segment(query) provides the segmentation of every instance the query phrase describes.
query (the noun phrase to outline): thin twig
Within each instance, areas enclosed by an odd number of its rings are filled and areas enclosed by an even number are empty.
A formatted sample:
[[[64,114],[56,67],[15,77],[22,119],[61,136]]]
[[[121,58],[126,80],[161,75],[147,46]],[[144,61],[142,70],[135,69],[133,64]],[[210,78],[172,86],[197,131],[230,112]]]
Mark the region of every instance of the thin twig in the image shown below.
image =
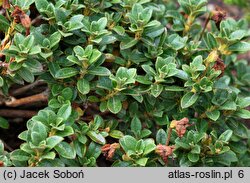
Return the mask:
[[[5,109],[0,109],[0,116],[4,117],[13,118],[20,118],[18,117],[25,118],[31,118],[38,113],[36,112],[38,111],[25,110],[21,110]]]
[[[89,121],[93,120],[93,117],[91,116],[87,116],[85,117],[81,117],[81,120],[85,121]]]
[[[166,142],[166,146],[168,146],[170,141],[172,130],[172,128],[170,126],[168,129],[168,134]]]
[[[19,99],[15,99],[13,96],[11,101],[6,101],[5,104],[6,106],[11,107],[15,107],[28,104],[31,104],[35,102],[47,102],[48,98],[47,94],[44,92],[42,92],[42,93]]]
[[[206,29],[210,19],[211,15],[210,12],[207,17],[202,31],[199,38],[199,42],[201,40],[204,33]]]
[[[32,26],[33,25],[40,21],[42,19],[42,15],[37,16],[35,19],[34,18],[31,22]]]
[[[41,80],[39,80],[35,81],[35,82],[20,88],[14,90],[10,92],[10,95],[13,96],[18,96],[26,92],[26,91],[30,90],[35,87],[41,85],[45,84],[45,82]]]

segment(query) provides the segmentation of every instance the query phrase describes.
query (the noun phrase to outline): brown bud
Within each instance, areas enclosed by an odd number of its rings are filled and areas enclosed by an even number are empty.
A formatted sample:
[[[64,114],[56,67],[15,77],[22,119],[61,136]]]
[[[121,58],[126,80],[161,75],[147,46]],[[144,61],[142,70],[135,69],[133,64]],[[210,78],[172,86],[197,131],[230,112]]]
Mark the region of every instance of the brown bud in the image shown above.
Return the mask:
[[[3,0],[2,3],[2,7],[5,9],[9,9],[10,7],[10,5],[9,0]]]
[[[213,12],[212,10],[212,15],[211,20],[215,21],[215,23],[218,29],[220,28],[220,22],[226,18],[226,11],[221,8],[217,6]]]
[[[25,27],[26,29],[30,28],[31,24],[31,20],[29,16],[25,14],[22,14],[20,17],[21,22],[24,28]]]
[[[4,162],[2,161],[0,161],[0,167],[4,167]]]
[[[155,152],[160,155],[164,162],[167,163],[168,161],[168,157],[172,155],[174,150],[175,146],[168,146],[160,144],[156,146],[156,148]]]
[[[185,117],[185,118],[182,119],[178,121],[176,121],[176,126],[175,126],[177,134],[179,137],[183,137],[186,131],[186,128],[191,125],[189,123],[188,125],[189,119]]]
[[[15,5],[14,10],[11,15],[12,16],[13,16],[16,23],[20,23],[21,22],[20,17],[24,12],[17,6],[16,7]]]
[[[223,76],[226,66],[223,61],[222,59],[218,58],[215,63],[213,67],[215,70],[220,70],[221,71],[221,75],[220,73],[219,78]]]
[[[31,21],[30,17],[22,10],[17,6],[13,7],[15,8],[11,15],[14,17],[14,21],[17,23],[21,23],[23,26],[24,27],[26,28],[26,35],[28,35],[30,31]]]
[[[112,144],[105,144],[101,149],[101,150],[103,154],[106,158],[107,160],[111,160],[113,157],[116,149],[119,149],[120,147],[119,143],[114,143]]]

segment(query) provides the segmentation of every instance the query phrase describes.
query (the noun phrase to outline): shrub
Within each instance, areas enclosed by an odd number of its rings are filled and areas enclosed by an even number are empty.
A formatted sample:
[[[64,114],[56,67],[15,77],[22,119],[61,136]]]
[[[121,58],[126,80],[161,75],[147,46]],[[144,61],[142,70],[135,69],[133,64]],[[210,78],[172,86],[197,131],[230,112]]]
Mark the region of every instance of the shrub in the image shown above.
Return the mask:
[[[55,0],[12,0],[10,7],[8,0],[1,1],[6,11],[0,18],[0,30],[6,34],[1,44],[0,81],[2,100],[7,105],[10,97],[8,89],[15,84],[34,83],[37,79],[45,81],[48,85],[48,89],[44,95],[48,97],[48,106],[27,121],[27,129],[17,137],[24,141],[20,148],[10,152],[4,151],[4,144],[0,143],[0,161],[2,166],[98,166],[98,161],[105,161],[116,166],[250,166],[249,131],[241,119],[250,119],[250,113],[246,108],[250,103],[249,91],[250,69],[246,60],[238,60],[237,55],[250,49],[250,43],[246,41],[250,34],[246,20],[235,21],[231,18],[225,18],[225,12],[219,10],[207,11],[207,0],[178,0],[178,5],[161,0],[112,0],[108,1],[98,0]],[[1,127],[8,128],[8,121],[1,117],[0,121]],[[203,24],[201,17],[207,17]]]

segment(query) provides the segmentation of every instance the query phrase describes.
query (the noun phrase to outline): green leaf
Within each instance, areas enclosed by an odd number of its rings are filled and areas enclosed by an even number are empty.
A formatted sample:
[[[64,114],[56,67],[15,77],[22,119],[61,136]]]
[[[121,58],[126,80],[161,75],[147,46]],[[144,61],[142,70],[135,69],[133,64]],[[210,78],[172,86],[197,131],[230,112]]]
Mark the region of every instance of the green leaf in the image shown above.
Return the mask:
[[[0,116],[0,128],[8,129],[9,128],[9,124],[7,120]]]
[[[148,159],[149,158],[141,158],[137,160],[136,159],[135,163],[143,167],[146,166]]]
[[[222,110],[231,110],[235,111],[237,108],[236,103],[232,101],[229,101],[225,102],[222,106],[221,105],[219,109]]]
[[[82,78],[81,79],[77,81],[77,88],[80,93],[84,95],[88,94],[90,90],[90,86],[89,81],[85,80],[87,79]]]
[[[1,139],[0,142],[0,154],[2,155],[4,152],[4,145]]]
[[[215,110],[211,111],[206,111],[206,113],[207,117],[213,120],[213,121],[217,121],[220,116],[220,111],[218,110]]]
[[[2,77],[0,75],[0,86],[1,88],[4,84],[4,81]]]
[[[50,107],[56,109],[60,108],[62,105],[57,99],[53,98],[54,99],[49,100],[48,105]]]
[[[35,0],[35,4],[38,11],[41,12],[42,10],[46,10],[49,4],[47,0]]]
[[[34,76],[30,70],[27,68],[23,67],[18,71],[18,75],[22,78],[27,82],[31,83],[34,82]]]
[[[1,14],[0,15],[0,31],[6,32],[8,29],[10,25],[7,19]]]
[[[56,156],[56,153],[54,152],[49,152],[44,154],[40,157],[42,161],[44,159],[54,160]]]
[[[149,136],[153,133],[148,129],[143,129],[140,133],[140,138],[144,138]]]
[[[65,27],[66,26],[68,31],[73,31],[79,29],[80,29],[84,26],[83,25],[82,21],[84,16],[80,14],[76,15],[75,15],[71,17],[69,21],[65,23]]]
[[[232,131],[233,131],[234,135],[235,135],[241,138],[246,139],[248,138],[248,129],[243,123],[238,121],[233,121],[231,120],[227,122],[227,124]]]
[[[152,139],[147,139],[143,141],[145,142],[144,143],[145,147],[143,153],[143,155],[146,155],[150,153],[155,150],[156,146],[154,140]]]
[[[97,133],[94,131],[90,131],[86,133],[88,134],[87,135],[95,142],[99,144],[104,145],[106,142],[105,138],[99,133]]]
[[[91,142],[88,147],[86,154],[86,157],[91,158],[89,157],[94,157],[95,159],[98,158],[101,153],[101,147],[100,145],[95,143],[96,142]]]
[[[102,103],[101,101],[99,108],[101,112],[103,112],[107,110],[107,101],[103,101]]]
[[[31,48],[29,51],[29,55],[34,55],[40,53],[41,53],[41,47],[37,45],[32,47]]]
[[[63,141],[64,142],[61,142],[54,148],[60,156],[61,156],[68,159],[74,159],[76,156],[76,152],[74,148],[69,144],[68,143]]]
[[[64,138],[59,136],[50,136],[52,137],[48,137],[46,140],[46,146],[50,149],[52,149],[61,142],[62,142]]]
[[[192,70],[197,71],[203,71],[207,68],[203,65],[203,61],[202,56],[198,55],[200,56],[196,56],[193,61],[190,65],[192,69]]]
[[[30,35],[26,37],[22,43],[25,48],[27,49],[31,49],[32,45],[33,46],[35,38],[33,37],[35,36]]]
[[[113,29],[116,33],[120,35],[124,35],[125,33],[125,29],[121,26],[116,26],[114,27],[113,28]]]
[[[217,48],[218,45],[216,40],[213,34],[209,32],[206,36],[206,43],[208,47],[208,48],[212,50],[212,49]]]
[[[151,85],[151,93],[155,98],[159,96],[163,90],[163,85],[159,84],[155,84]]]
[[[58,44],[60,42],[61,38],[61,34],[58,32],[56,32],[52,34],[49,39],[50,41],[50,48],[52,48]]]
[[[229,46],[228,50],[231,51],[246,52],[250,50],[250,43],[246,42],[239,42],[235,44],[234,44],[230,46]]]
[[[221,134],[218,139],[219,140],[223,141],[224,142],[228,142],[230,139],[233,133],[233,131],[231,130],[227,130]]]
[[[190,149],[190,145],[186,142],[184,142],[179,138],[178,137],[175,141],[177,147],[180,147],[184,149],[188,149],[186,150]]]
[[[70,100],[68,101],[72,100],[74,93],[73,95],[73,91],[72,88],[68,87],[65,87],[62,91],[60,90],[61,95],[64,99],[65,100]]]
[[[189,151],[188,156],[189,161],[194,162],[192,163],[196,163],[199,159],[199,154],[194,154],[190,152]]]
[[[148,74],[152,76],[155,76],[156,74],[155,70],[151,67],[148,65],[142,65],[142,69]]]
[[[58,70],[55,75],[55,78],[60,79],[62,79],[69,78],[78,74],[79,73],[77,69],[73,68],[64,68],[59,70]]]
[[[108,76],[112,73],[105,67],[98,66],[98,67],[93,68],[89,70],[88,69],[88,74],[90,74],[100,76]]]
[[[66,165],[62,162],[63,161],[58,158],[56,158],[52,160],[51,159],[47,160],[49,159],[45,159],[39,162],[38,165],[40,167],[63,167]]]
[[[46,139],[47,135],[46,127],[43,123],[39,122],[35,122],[31,129],[31,139],[33,144],[35,145],[39,145],[40,142]]]
[[[176,86],[166,86],[165,89],[167,91],[173,91],[177,92],[180,91],[184,91],[184,87]]]
[[[197,100],[199,96],[198,94],[190,92],[186,93],[181,99],[181,107],[183,108],[187,108],[193,105]]]
[[[156,135],[156,140],[157,144],[161,144],[165,145],[166,144],[167,136],[166,132],[162,129],[159,129]]]
[[[134,39],[131,40],[127,42],[121,42],[120,47],[121,50],[123,50],[133,47],[136,43],[137,45],[138,40]]]
[[[198,120],[196,123],[197,130],[201,133],[203,132],[207,132],[208,127],[208,123],[204,120]]]
[[[192,149],[190,153],[195,154],[200,154],[201,150],[200,146],[196,144]]]
[[[126,135],[119,140],[121,147],[125,150],[123,151],[128,152],[130,150],[135,151],[137,142],[135,138],[131,136],[127,135]]]
[[[181,37],[177,34],[173,34],[168,37],[169,46],[175,50],[179,50],[181,49],[186,45],[187,37]]]
[[[244,141],[240,141],[236,142],[230,142],[229,146],[230,144],[230,149],[234,152],[240,154],[244,154],[248,151],[248,147],[246,145]]]
[[[28,161],[30,159],[31,155],[19,149],[17,150],[12,151],[10,155],[10,159],[13,161]]]
[[[91,56],[88,61],[90,65],[91,64],[94,63],[96,60],[97,62],[98,57],[99,59],[102,54],[99,50],[94,49]]]
[[[244,108],[250,106],[250,97],[247,97],[243,98],[238,98],[237,105],[239,105],[240,108]]]
[[[108,21],[106,17],[101,17],[103,18],[100,18],[97,22],[99,30],[100,31],[104,29],[105,29],[106,26]]]
[[[131,122],[131,126],[130,126],[132,131],[137,134],[137,133],[141,131],[142,127],[140,119],[136,116],[134,117],[133,118]]]
[[[230,166],[232,162],[237,162],[238,160],[237,156],[236,155],[233,151],[230,150],[213,158],[214,161],[221,164],[226,166]]]
[[[74,134],[74,129],[70,126],[66,126],[63,131],[57,131],[55,135],[63,137],[66,137]]]
[[[122,104],[120,100],[116,97],[112,97],[108,99],[107,106],[110,111],[115,114],[117,114],[122,108]]]
[[[245,109],[241,109],[233,114],[235,114],[235,115],[241,118],[246,119],[250,119],[250,111]]]
[[[57,116],[63,118],[64,121],[66,121],[69,117],[71,115],[72,109],[71,104],[69,101],[68,103],[63,105],[58,111]]]
[[[112,130],[109,134],[109,136],[113,137],[111,138],[119,139],[123,137],[124,135],[121,131],[117,130]]]

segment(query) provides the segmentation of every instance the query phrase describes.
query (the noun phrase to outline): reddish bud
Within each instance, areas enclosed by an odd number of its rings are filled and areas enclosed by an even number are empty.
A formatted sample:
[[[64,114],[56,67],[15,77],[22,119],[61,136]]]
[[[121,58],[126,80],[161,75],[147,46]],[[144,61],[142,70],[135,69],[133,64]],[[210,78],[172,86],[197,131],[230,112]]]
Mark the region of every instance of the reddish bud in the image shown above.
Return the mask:
[[[29,16],[25,14],[24,14],[20,16],[20,19],[23,26],[24,27],[27,29],[30,28],[31,24],[31,20]]]
[[[168,157],[172,155],[174,150],[175,146],[168,146],[160,144],[156,146],[156,148],[155,152],[160,155],[164,162],[167,163],[168,161]]]
[[[4,162],[2,161],[0,161],[0,167],[4,167]]]
[[[220,28],[220,22],[226,18],[226,11],[225,11],[221,8],[217,6],[213,12],[212,10],[212,15],[211,20],[215,21],[215,23],[218,29]]]
[[[218,58],[215,63],[213,67],[215,70],[220,70],[221,71],[221,75],[220,73],[219,78],[223,76],[226,66],[223,61],[222,59]]]
[[[31,21],[30,17],[22,10],[17,6],[15,6],[15,8],[12,14],[10,14],[14,17],[14,21],[17,23],[21,23],[23,26],[24,27],[26,28],[26,35],[28,35],[30,31]]]
[[[115,143],[111,144],[105,144],[101,149],[101,150],[103,154],[106,158],[107,160],[111,160],[113,157],[116,150],[117,149],[121,148],[120,147],[119,143]]]
[[[182,119],[178,121],[174,120],[171,124],[171,128],[174,128],[175,127],[177,134],[179,137],[183,137],[186,131],[186,128],[191,125],[189,123],[188,125],[189,119],[185,117],[185,118]]]
[[[10,7],[10,5],[9,0],[3,0],[2,3],[2,7],[5,9],[9,9]]]

